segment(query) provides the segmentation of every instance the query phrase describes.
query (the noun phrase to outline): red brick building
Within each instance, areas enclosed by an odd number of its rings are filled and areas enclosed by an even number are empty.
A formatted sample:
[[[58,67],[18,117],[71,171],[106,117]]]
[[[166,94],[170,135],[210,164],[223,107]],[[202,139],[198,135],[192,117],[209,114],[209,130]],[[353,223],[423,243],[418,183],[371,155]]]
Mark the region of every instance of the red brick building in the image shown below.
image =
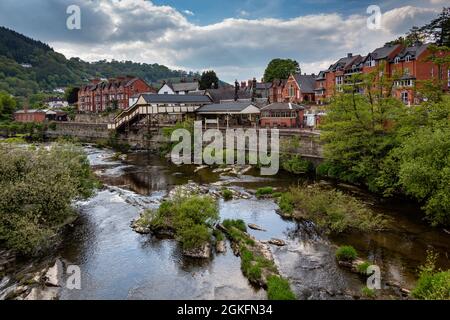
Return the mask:
[[[36,122],[41,123],[45,121],[46,119],[46,112],[42,110],[30,109],[26,109],[22,110],[19,110],[14,113],[14,120],[17,122],[27,123],[30,122]]]
[[[287,80],[280,79],[277,79],[273,80],[272,85],[269,91],[269,100],[271,103],[282,102],[284,101],[283,96],[284,89],[286,85],[287,81]]]
[[[300,103],[307,103],[315,101],[315,91],[314,93],[316,75],[310,75],[297,73],[290,76],[287,80],[283,88],[281,97],[283,102]]]
[[[335,94],[342,91],[342,86],[349,83],[352,75],[359,74],[367,74],[375,71],[382,66],[381,75],[395,80],[392,94],[403,101],[406,104],[417,104],[421,102],[420,91],[420,82],[426,80],[440,79],[444,82],[443,91],[449,91],[449,80],[450,72],[449,67],[441,69],[441,75],[438,75],[438,66],[426,59],[430,54],[427,44],[419,44],[406,48],[399,44],[395,45],[388,45],[377,49],[365,56],[348,54],[347,57],[340,59],[328,69],[320,72],[316,78],[315,89],[315,99],[317,104],[323,104]]]
[[[130,76],[119,77],[103,81],[100,79],[93,79],[90,84],[81,86],[78,95],[78,112],[100,112],[104,111],[109,107],[111,108],[116,107],[120,109],[127,109],[129,106],[129,99],[134,95],[144,93],[156,93],[156,90],[148,85],[144,80]]]
[[[261,109],[261,118],[260,123],[261,127],[266,127],[271,128],[275,127],[284,128],[302,128],[304,121],[304,107],[291,103],[273,103]]]

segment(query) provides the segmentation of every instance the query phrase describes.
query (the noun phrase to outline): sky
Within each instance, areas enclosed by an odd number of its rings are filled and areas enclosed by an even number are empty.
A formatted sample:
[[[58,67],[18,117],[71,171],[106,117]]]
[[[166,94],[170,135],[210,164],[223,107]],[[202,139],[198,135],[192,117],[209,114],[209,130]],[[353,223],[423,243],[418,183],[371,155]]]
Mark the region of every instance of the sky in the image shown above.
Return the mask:
[[[299,62],[303,72],[317,73],[348,53],[365,55],[376,48],[408,31],[414,25],[422,26],[440,13],[443,6],[449,4],[447,0],[220,0],[43,0],[0,0],[0,25],[47,43],[67,57],[79,57],[87,61],[106,60],[128,60],[146,63],[160,63],[172,68],[191,71],[215,70],[222,80],[230,82],[254,78],[261,78],[269,61],[274,58],[291,58]],[[66,22],[70,15],[66,12],[69,5],[79,5],[81,16],[81,30],[68,30]],[[367,28],[367,8],[371,5],[378,5],[382,12],[380,29],[375,30]]]

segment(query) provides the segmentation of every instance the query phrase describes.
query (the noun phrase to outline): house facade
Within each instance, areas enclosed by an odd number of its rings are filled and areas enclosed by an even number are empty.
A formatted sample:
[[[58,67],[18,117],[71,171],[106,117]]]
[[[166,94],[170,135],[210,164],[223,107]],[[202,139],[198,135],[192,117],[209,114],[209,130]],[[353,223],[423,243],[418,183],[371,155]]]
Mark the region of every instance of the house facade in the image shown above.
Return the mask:
[[[311,103],[315,101],[315,90],[316,75],[311,75],[296,73],[298,74],[292,74],[287,80],[282,90],[282,102],[301,103]]]
[[[261,127],[274,128],[302,128],[304,121],[304,107],[293,103],[273,103],[261,109],[261,116],[260,123]]]
[[[130,105],[130,98],[137,94],[144,93],[156,93],[156,91],[143,80],[141,79],[129,76],[113,78],[108,80],[94,79],[87,85],[83,85],[78,92],[78,112],[91,112],[96,113],[105,111],[109,108],[127,109]]]
[[[315,99],[317,104],[323,104],[337,93],[342,92],[344,85],[349,85],[353,75],[358,74],[367,74],[378,71],[377,78],[383,76],[394,80],[393,95],[406,104],[419,104],[422,98],[420,94],[421,82],[427,80],[439,80],[443,81],[443,91],[448,91],[450,86],[449,80],[450,74],[450,67],[441,68],[441,74],[439,74],[438,66],[427,60],[430,55],[429,44],[417,44],[408,48],[398,44],[396,45],[387,45],[377,49],[365,56],[348,54],[347,57],[340,59],[326,70],[320,72],[316,78],[315,89]]]

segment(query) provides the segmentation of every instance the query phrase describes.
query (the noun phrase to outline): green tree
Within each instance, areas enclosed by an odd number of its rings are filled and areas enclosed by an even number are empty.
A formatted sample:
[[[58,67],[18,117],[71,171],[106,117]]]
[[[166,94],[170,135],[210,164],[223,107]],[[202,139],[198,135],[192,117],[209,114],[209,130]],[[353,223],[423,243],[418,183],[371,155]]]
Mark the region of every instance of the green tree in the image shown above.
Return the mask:
[[[70,86],[66,88],[64,96],[65,100],[68,101],[69,104],[75,104],[78,100],[78,96],[79,88]]]
[[[264,76],[264,82],[271,82],[275,79],[286,79],[292,74],[300,72],[299,62],[291,59],[273,59],[268,65],[265,71]]]
[[[200,81],[199,80],[199,85],[201,90],[212,89],[217,89],[219,86],[219,79],[216,74],[213,70],[209,70],[211,71],[206,71],[202,73]]]
[[[425,36],[433,41],[440,46],[450,46],[450,7],[444,7],[441,13],[438,17],[434,19],[428,24],[419,29]]]
[[[0,92],[0,121],[8,121],[12,119],[12,115],[16,109],[17,104],[16,100],[7,93],[5,92]]]

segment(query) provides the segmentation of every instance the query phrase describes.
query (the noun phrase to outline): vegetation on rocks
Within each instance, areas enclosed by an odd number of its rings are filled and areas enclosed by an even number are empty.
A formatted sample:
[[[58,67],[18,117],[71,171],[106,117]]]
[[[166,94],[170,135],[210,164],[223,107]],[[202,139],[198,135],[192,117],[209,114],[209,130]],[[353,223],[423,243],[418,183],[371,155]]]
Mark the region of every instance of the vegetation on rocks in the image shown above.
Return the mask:
[[[221,192],[224,199],[224,200],[228,201],[226,200],[231,200],[233,197],[233,192],[228,189],[224,188]]]
[[[179,240],[185,250],[197,248],[205,244],[210,242],[213,228],[219,218],[217,202],[212,198],[208,196],[200,196],[196,195],[191,197],[175,197],[172,199],[164,201],[158,209],[154,210],[147,210],[136,223],[142,227],[149,227],[153,232],[157,233],[163,231],[172,231],[178,241]]]
[[[419,278],[417,282],[416,286],[412,292],[412,296],[418,299],[429,300],[446,300],[450,299],[450,270],[444,271],[435,268],[436,262],[438,255],[432,252],[428,252],[427,260],[425,264],[419,268]]]
[[[273,194],[274,190],[272,187],[268,186],[269,187],[264,187],[257,189],[256,193],[256,197],[260,198],[265,196],[269,196]]]
[[[372,231],[381,230],[387,227],[388,220],[383,216],[374,213],[360,201],[353,197],[336,190],[331,190],[325,189],[317,185],[291,188],[288,192],[283,194],[279,200],[279,205],[282,215],[296,219],[305,219],[314,222],[318,227],[326,232],[335,233],[339,233],[350,230],[365,231]]]
[[[340,261],[345,261],[349,262],[353,261],[358,257],[357,252],[352,246],[340,246],[336,252],[336,258]]]
[[[288,281],[284,279],[280,276],[269,249],[263,244],[252,237],[246,232],[247,228],[245,222],[241,220],[223,220],[222,227],[234,245],[235,253],[240,255],[241,259],[241,269],[243,273],[248,279],[252,283],[259,286],[267,288],[269,299],[278,300],[295,299],[295,295],[291,290]]]
[[[91,196],[98,183],[92,173],[87,159],[82,150],[73,145],[64,145],[54,144],[49,148],[37,147],[29,147],[0,144],[0,245],[10,249],[14,249],[23,254],[33,254],[48,247],[52,243],[61,227],[76,217],[76,213],[71,206],[73,200]]]

